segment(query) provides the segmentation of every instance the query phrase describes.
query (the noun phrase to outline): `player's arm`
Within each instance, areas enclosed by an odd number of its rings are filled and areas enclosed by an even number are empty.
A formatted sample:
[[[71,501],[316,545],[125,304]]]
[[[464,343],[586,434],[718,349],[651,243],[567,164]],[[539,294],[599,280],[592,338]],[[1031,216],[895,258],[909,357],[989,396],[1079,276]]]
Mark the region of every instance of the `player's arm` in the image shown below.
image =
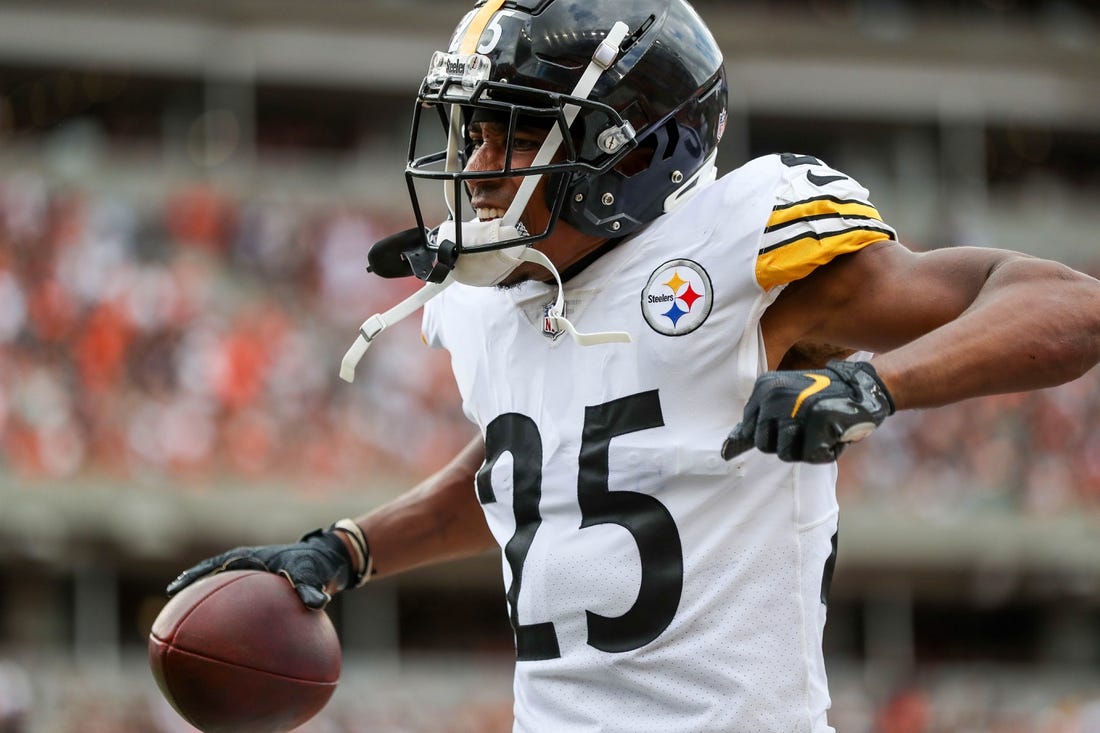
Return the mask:
[[[866,350],[881,354],[871,364],[832,363],[814,377],[811,372],[773,372],[760,377],[743,419],[722,449],[727,458],[754,446],[789,460],[834,460],[848,441],[864,436],[895,409],[931,407],[986,394],[1027,390],[1060,384],[1084,374],[1100,360],[1100,282],[1063,265],[1001,250],[962,247],[916,254],[890,241],[839,257],[785,288],[761,321],[769,364],[781,364],[792,355],[840,350]]]
[[[778,364],[784,354],[801,343],[824,343],[881,354],[873,363],[898,409],[931,407],[981,395],[1026,390],[1056,385],[1083,375],[1100,360],[1100,282],[1061,264],[1002,250],[979,248],[950,248],[917,254],[896,243],[883,243],[840,258],[787,287],[761,322],[770,363]]]
[[[170,596],[204,576],[225,570],[256,569],[283,574],[292,582],[304,604],[312,608],[320,608],[327,604],[333,593],[361,585],[373,576],[394,573],[435,562],[475,555],[493,546],[494,542],[473,490],[475,476],[484,456],[483,441],[479,437],[470,443],[444,468],[398,499],[356,519],[341,519],[328,528],[311,532],[296,543],[236,548],[207,559],[180,574],[167,588]]]
[[[484,459],[484,442],[478,437],[444,468],[396,500],[356,519],[356,524],[361,527],[369,544],[375,576],[389,575],[432,563],[472,556],[496,546],[473,488],[476,473]]]

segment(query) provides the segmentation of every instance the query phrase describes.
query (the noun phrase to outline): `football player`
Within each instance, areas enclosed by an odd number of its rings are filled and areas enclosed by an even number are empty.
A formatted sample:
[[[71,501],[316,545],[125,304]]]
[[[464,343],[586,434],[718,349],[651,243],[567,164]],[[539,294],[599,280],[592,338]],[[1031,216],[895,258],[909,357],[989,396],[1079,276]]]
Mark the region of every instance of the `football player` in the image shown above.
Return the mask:
[[[1100,359],[1100,283],[1061,265],[1000,250],[963,248],[916,253],[905,248],[856,180],[807,154],[770,154],[718,178],[713,160],[726,123],[726,87],[722,55],[705,24],[684,0],[480,0],[432,60],[417,97],[408,179],[418,226],[375,245],[369,260],[377,275],[419,277],[427,283],[416,296],[366,321],[340,372],[351,380],[357,360],[387,326],[424,305],[425,342],[449,350],[466,413],[481,434],[446,467],[392,503],[285,545],[236,548],[188,569],[168,587],[171,594],[206,574],[228,568],[263,568],[289,576],[307,606],[322,607],[332,594],[387,574],[500,546],[505,595],[515,635],[515,731],[667,733],[828,731],[829,700],[821,644],[837,536],[836,456],[898,409],[929,407],[979,395],[1055,385],[1083,374]],[[442,222],[425,220],[424,182],[437,182],[450,215]],[[442,124],[445,148],[424,151],[420,127]]]

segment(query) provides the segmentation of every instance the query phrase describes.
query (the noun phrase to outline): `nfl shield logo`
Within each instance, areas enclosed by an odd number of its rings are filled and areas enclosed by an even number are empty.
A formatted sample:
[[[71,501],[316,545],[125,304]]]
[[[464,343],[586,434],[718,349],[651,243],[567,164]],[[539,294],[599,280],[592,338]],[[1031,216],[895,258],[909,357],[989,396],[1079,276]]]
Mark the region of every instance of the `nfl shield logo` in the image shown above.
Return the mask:
[[[561,329],[555,329],[554,324],[554,319],[550,316],[550,312],[556,301],[549,301],[543,307],[543,335],[554,341],[565,332]],[[566,316],[566,310],[563,302],[563,307],[561,316]]]

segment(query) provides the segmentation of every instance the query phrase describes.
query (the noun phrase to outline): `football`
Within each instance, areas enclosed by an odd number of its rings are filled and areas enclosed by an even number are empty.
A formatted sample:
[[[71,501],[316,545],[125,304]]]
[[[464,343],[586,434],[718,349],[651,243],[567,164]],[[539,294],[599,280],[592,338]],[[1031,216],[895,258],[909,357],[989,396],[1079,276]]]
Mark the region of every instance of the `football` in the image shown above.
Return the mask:
[[[279,574],[251,571],[225,571],[199,580],[176,594],[158,615],[150,631],[148,647],[151,670],[161,692],[182,717],[205,733],[272,733],[291,730],[315,715],[324,707],[337,687],[341,669],[341,648],[334,628],[326,612],[306,609],[288,580]]]

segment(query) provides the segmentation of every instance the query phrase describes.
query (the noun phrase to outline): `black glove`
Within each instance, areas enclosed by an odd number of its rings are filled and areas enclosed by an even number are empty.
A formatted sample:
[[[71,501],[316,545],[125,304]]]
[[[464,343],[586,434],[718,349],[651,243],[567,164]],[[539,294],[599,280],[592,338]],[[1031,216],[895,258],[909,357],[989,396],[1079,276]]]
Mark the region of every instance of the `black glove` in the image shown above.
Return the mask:
[[[825,369],[806,371],[772,371],[760,376],[746,405],[742,420],[731,432],[722,446],[722,457],[728,460],[754,447],[789,462],[828,463],[836,460],[848,443],[864,438],[895,410],[893,399],[869,362],[830,361]]]
[[[331,529],[317,530],[305,535],[298,543],[236,548],[207,559],[184,571],[168,585],[167,592],[170,597],[202,577],[226,570],[262,570],[283,575],[290,580],[303,604],[312,609],[322,609],[332,598],[325,589],[334,579],[337,590],[345,589],[353,576],[352,559],[346,545]]]

